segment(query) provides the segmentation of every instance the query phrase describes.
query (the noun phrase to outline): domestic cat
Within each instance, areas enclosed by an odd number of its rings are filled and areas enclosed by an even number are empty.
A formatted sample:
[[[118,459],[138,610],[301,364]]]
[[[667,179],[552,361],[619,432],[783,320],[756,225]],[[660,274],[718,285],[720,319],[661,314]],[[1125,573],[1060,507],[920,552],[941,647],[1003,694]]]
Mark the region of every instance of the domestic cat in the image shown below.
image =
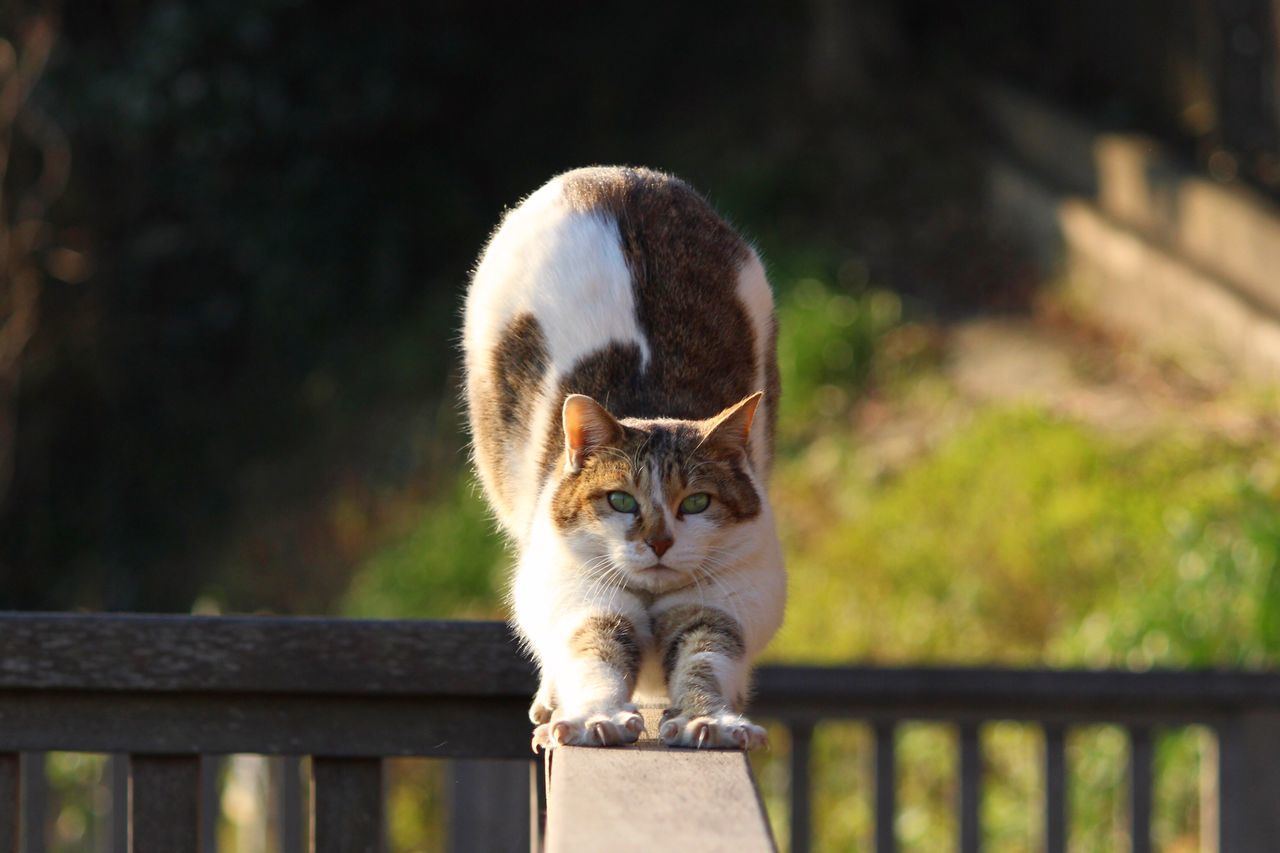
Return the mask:
[[[759,256],[687,183],[647,169],[594,167],[558,175],[507,214],[482,253],[467,294],[464,330],[466,388],[475,464],[495,517],[519,550],[510,597],[516,628],[540,667],[541,684],[530,711],[534,749],[565,744],[605,746],[634,742],[645,728],[634,701],[668,699],[659,737],[668,745],[746,749],[764,744],[765,732],[742,715],[751,664],[781,623],[787,584],[767,492],[779,391],[773,299]]]

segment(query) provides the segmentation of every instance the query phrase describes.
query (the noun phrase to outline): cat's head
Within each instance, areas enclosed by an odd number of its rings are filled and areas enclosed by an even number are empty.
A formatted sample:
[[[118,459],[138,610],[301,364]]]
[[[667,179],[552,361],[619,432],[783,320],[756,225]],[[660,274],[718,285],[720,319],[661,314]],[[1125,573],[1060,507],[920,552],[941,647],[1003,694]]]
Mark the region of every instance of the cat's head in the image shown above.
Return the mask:
[[[602,587],[608,589],[610,578],[625,578],[626,585],[658,592],[702,581],[727,565],[742,536],[742,526],[760,515],[763,497],[752,473],[748,442],[752,421],[763,393],[758,391],[708,420],[619,420],[589,396],[571,395],[564,401],[562,420],[565,445],[563,470],[551,502],[552,522],[589,575],[599,575]]]

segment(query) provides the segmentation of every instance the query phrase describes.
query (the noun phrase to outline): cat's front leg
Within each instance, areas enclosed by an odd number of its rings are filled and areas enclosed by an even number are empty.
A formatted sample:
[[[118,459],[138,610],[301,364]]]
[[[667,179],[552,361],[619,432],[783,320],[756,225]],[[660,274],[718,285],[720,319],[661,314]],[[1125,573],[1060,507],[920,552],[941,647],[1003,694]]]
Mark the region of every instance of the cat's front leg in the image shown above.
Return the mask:
[[[630,701],[640,667],[642,639],[632,619],[620,614],[594,614],[581,619],[569,636],[568,643],[543,665],[552,668],[542,678],[554,680],[556,706],[549,719],[536,727],[533,736],[534,750],[564,745],[613,746],[634,743],[644,731],[643,719]]]
[[[659,733],[662,740],[671,747],[750,749],[767,745],[767,733],[740,713],[749,676],[749,666],[741,625],[731,615],[714,608],[687,604],[675,607],[655,616],[655,638],[661,654],[672,706],[665,714]]]
[[[537,725],[549,723],[555,706],[554,697],[554,688],[549,673],[544,671],[541,675],[539,687],[529,710],[530,721]]]

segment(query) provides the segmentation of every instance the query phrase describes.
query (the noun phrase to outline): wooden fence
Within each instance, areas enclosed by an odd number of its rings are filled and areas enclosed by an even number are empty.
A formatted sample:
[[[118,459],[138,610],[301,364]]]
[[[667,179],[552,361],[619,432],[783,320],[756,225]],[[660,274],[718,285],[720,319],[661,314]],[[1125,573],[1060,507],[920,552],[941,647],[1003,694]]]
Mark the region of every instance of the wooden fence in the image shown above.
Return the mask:
[[[20,753],[54,750],[127,754],[130,850],[180,853],[199,849],[201,807],[201,756],[240,753],[311,757],[310,825],[314,851],[380,850],[383,806],[380,759],[389,756],[529,759],[528,698],[535,686],[533,675],[501,624],[477,622],[380,622],[298,618],[0,615],[0,849],[15,849],[19,839]]]
[[[394,756],[519,760],[522,764],[457,764],[454,830],[480,833],[503,827],[504,844],[538,831],[540,810],[484,809],[501,793],[511,803],[513,778],[529,792],[529,725],[524,714],[535,679],[501,624],[482,622],[378,622],[330,619],[0,614],[0,850],[39,850],[37,833],[19,817],[37,801],[41,765],[31,757],[50,750],[116,754],[112,784],[124,818],[112,850],[182,852],[210,848],[212,759],[228,753],[290,756],[283,790],[297,801],[309,789],[304,814],[313,851],[354,851],[383,849],[383,758]],[[811,848],[809,759],[814,726],[832,718],[866,720],[874,732],[876,852],[895,849],[895,728],[906,719],[954,723],[959,733],[959,849],[980,850],[981,726],[991,720],[1038,722],[1045,732],[1045,850],[1064,851],[1067,832],[1065,737],[1071,726],[1110,722],[1127,727],[1130,741],[1129,801],[1134,851],[1150,850],[1153,733],[1163,727],[1205,724],[1218,734],[1220,850],[1230,853],[1271,850],[1280,834],[1280,674],[1227,672],[1104,672],[939,668],[929,669],[765,667],[760,670],[753,714],[780,722],[791,730],[790,847],[796,852]],[[605,753],[552,765],[548,850],[581,849],[571,791],[589,790]],[[745,761],[725,777],[739,802],[752,790]],[[614,750],[606,761],[615,773],[639,766],[638,750]],[[299,849],[305,834],[296,826],[279,837],[286,853]],[[309,756],[310,780],[297,778],[298,756]],[[674,765],[634,776],[662,780]],[[687,797],[707,796],[689,786]]]
[[[761,669],[755,714],[785,722],[791,730],[791,850],[810,849],[809,753],[814,724],[826,719],[855,719],[871,721],[874,733],[875,799],[875,851],[882,853],[895,850],[895,728],[905,720],[949,721],[958,728],[959,759],[958,848],[964,853],[981,849],[980,810],[982,795],[980,728],[991,721],[1028,721],[1040,724],[1044,734],[1044,849],[1049,853],[1065,851],[1068,831],[1065,744],[1070,727],[1104,723],[1126,726],[1129,739],[1128,801],[1133,853],[1151,851],[1153,735],[1159,730],[1196,725],[1211,726],[1218,739],[1218,849],[1224,853],[1263,853],[1276,850],[1280,832],[1280,674],[1219,671],[1154,671],[1148,672],[1017,670],[990,668],[912,668],[908,669],[781,667]]]

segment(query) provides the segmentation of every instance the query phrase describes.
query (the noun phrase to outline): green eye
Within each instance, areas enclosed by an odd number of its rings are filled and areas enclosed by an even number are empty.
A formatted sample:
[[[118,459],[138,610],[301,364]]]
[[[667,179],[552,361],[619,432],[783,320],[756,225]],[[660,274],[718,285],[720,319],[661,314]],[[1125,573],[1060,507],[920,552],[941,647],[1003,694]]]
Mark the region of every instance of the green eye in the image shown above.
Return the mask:
[[[618,512],[625,513],[635,513],[638,508],[638,504],[635,498],[631,495],[622,491],[613,491],[608,493],[607,497],[608,501],[612,508]]]
[[[697,514],[706,510],[710,502],[710,495],[706,493],[695,493],[684,498],[680,505],[680,511],[684,514]]]

